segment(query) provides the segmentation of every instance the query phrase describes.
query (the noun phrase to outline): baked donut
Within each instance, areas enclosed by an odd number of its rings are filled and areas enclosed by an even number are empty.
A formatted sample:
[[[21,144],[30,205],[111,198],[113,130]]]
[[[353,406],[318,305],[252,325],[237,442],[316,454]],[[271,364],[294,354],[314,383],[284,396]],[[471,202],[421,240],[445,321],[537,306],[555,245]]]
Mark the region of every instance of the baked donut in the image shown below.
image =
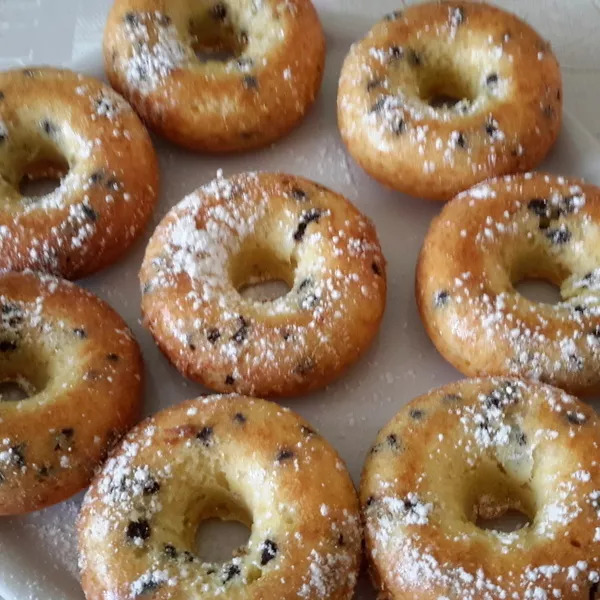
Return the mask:
[[[480,2],[452,1],[419,4],[391,14],[373,28],[364,39],[352,46],[342,68],[338,96],[338,119],[341,133],[350,153],[368,173],[386,185],[411,195],[446,201],[463,190],[489,177],[530,170],[539,164],[556,141],[562,121],[562,83],[559,65],[549,45],[530,27],[512,14]]]
[[[381,592],[381,598],[392,600],[471,600],[532,599],[593,600],[600,580],[600,465],[599,461],[600,421],[592,409],[560,390],[540,384],[528,384],[515,380],[486,379],[457,382],[428,393],[405,406],[380,432],[364,468],[360,493],[365,527],[366,549],[374,581]],[[481,529],[475,521],[499,518],[512,509],[530,517],[530,523],[511,532]]]
[[[140,351],[123,320],[106,304],[88,292],[62,279],[29,273],[4,273],[0,275],[0,383],[3,389],[0,395],[0,515],[12,515],[40,509],[66,499],[86,486],[112,443],[134,424],[140,411],[142,388],[142,364]],[[20,401],[4,391],[12,386],[22,391]]]
[[[111,89],[97,80],[69,71],[44,67],[0,72],[0,269],[45,271],[71,279],[82,277],[112,263],[133,243],[150,218],[157,196],[158,181],[157,160],[147,132],[129,105]],[[23,196],[20,190],[22,179],[62,178],[56,190],[40,197]]]
[[[153,130],[176,143],[193,150],[223,152],[251,149],[266,145],[281,137],[297,125],[314,101],[322,81],[325,53],[324,35],[316,12],[310,0],[206,0],[198,3],[187,0],[116,0],[109,15],[104,37],[105,68],[111,84],[124,95]]]
[[[386,296],[385,264],[373,224],[344,198],[315,183],[292,175],[247,173],[227,179],[220,175],[175,206],[158,226],[149,243],[140,274],[144,323],[168,358],[181,373],[213,389],[273,397],[299,395],[322,387],[337,377],[365,351],[376,334],[383,314]],[[285,281],[291,290],[285,295],[267,303],[244,297],[238,292],[249,284],[276,279]]]
[[[600,222],[600,189],[582,182],[543,174],[528,174],[489,181],[471,189],[450,202],[433,222],[427,235],[418,262],[416,292],[418,304],[425,327],[434,344],[446,359],[466,375],[511,375],[543,381],[574,393],[592,393],[600,388],[600,266],[596,257],[600,238],[596,230]],[[560,287],[562,301],[555,305],[534,302],[517,293],[513,285],[524,279],[544,279]]]
[[[87,599],[126,598],[184,599],[191,598],[269,599],[346,600],[352,596],[360,563],[362,538],[356,493],[345,467],[336,452],[299,416],[270,402],[232,395],[201,398],[167,409],[137,426],[122,442],[99,473],[85,497],[79,520],[79,548],[82,585]],[[249,542],[225,563],[204,562],[194,549],[197,525],[209,517],[242,522],[251,529]]]

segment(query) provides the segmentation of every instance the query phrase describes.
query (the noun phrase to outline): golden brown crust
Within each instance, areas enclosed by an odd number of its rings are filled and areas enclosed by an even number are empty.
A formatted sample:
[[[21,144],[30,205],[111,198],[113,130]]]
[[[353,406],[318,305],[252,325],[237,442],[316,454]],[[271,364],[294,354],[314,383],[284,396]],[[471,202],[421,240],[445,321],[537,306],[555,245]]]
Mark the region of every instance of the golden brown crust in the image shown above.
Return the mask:
[[[444,357],[465,375],[510,375],[543,381],[575,393],[592,393],[600,387],[600,277],[594,257],[599,241],[595,226],[600,216],[600,189],[580,181],[540,174],[493,179],[465,192],[449,203],[433,222],[427,235],[418,262],[416,280],[416,296],[422,318],[431,339]],[[521,279],[546,279],[561,288],[562,302],[556,305],[533,302],[520,295],[513,286]]]
[[[514,15],[489,5],[462,1],[452,2],[430,2],[409,7],[377,24],[364,39],[353,46],[345,61],[340,80],[338,96],[338,119],[342,136],[351,154],[368,173],[386,185],[412,195],[446,201],[459,192],[489,177],[530,170],[538,165],[555,143],[562,122],[562,81],[559,65],[549,45],[532,29]],[[447,96],[468,97],[469,103],[460,102],[452,108],[432,107],[430,98]]]
[[[69,71],[46,67],[0,72],[0,123],[2,127],[2,140],[0,144],[0,269],[19,270],[29,269],[53,273],[71,279],[83,277],[114,262],[139,236],[150,217],[156,201],[158,188],[158,170],[157,161],[148,133],[128,104],[112,90],[97,80]],[[23,197],[18,189],[22,175],[38,176],[57,171],[68,170],[56,191],[40,198]]]
[[[132,430],[109,459],[86,495],[79,520],[79,540],[82,583],[87,599],[132,598],[144,591],[149,598],[177,600],[223,594],[232,600],[263,599],[348,600],[352,595],[360,562],[361,533],[356,492],[342,461],[330,445],[297,415],[270,402],[237,396],[214,396],[186,402],[157,414]],[[247,547],[223,564],[203,562],[195,550],[195,529],[202,520],[213,517],[242,521],[252,529]]]
[[[176,143],[194,150],[220,152],[246,150],[266,145],[281,137],[297,125],[314,101],[321,84],[325,57],[324,35],[316,12],[310,0],[265,0],[258,5],[247,0],[230,0],[218,4],[224,21],[232,18],[239,35],[246,35],[247,42],[239,55],[229,60],[201,62],[194,53],[189,22],[196,18],[209,22],[207,28],[215,30],[221,25],[215,14],[216,6],[197,5],[186,0],[116,0],[109,15],[104,38],[105,68],[111,84],[127,98],[152,129]],[[141,42],[141,51],[135,45]]]
[[[30,273],[5,273],[0,276],[0,300],[2,321],[0,327],[0,380],[18,382],[31,389],[32,396],[22,401],[0,401],[0,515],[17,514],[40,509],[66,499],[85,487],[109,448],[138,419],[142,397],[142,361],[139,349],[122,319],[106,304],[91,294],[63,280]]]
[[[251,173],[213,181],[186,198],[165,217],[150,240],[140,274],[144,322],[169,360],[185,375],[217,391],[259,394],[268,397],[299,395],[322,387],[337,377],[363,353],[376,335],[385,308],[386,290],[385,263],[373,224],[344,198],[319,185],[301,178],[283,174]],[[291,289],[288,294],[271,302],[262,303],[243,298],[238,291],[245,284],[274,277],[285,280]]]
[[[378,589],[390,600],[438,600],[442,598],[466,598],[477,600],[496,598],[561,598],[565,600],[589,600],[600,578],[600,469],[599,456],[600,422],[592,409],[558,389],[538,384],[528,384],[515,380],[484,379],[462,381],[445,386],[412,401],[381,430],[366,463],[362,477],[360,495],[363,512],[367,552]],[[490,519],[512,508],[523,512],[531,518],[530,525],[507,534],[478,528],[476,518]]]

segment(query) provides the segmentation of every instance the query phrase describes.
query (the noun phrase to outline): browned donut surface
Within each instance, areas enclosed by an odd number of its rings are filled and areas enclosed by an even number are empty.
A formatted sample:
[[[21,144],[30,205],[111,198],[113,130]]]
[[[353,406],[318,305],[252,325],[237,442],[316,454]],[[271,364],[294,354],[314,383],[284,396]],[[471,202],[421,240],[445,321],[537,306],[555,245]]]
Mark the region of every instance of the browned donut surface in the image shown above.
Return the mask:
[[[594,392],[600,387],[600,189],[577,180],[541,174],[527,174],[485,182],[460,195],[448,204],[432,224],[425,240],[418,263],[416,293],[421,315],[430,337],[442,355],[458,369],[468,375],[509,375],[541,380],[575,393]],[[562,301],[555,305],[531,301],[519,293],[514,286],[523,279],[544,279],[560,287]]]
[[[363,471],[360,493],[364,519],[367,553],[374,578],[382,597],[391,600],[594,600],[600,580],[600,422],[594,410],[556,388],[514,380],[486,379],[457,382],[433,391],[409,403],[381,430]],[[499,517],[512,509],[523,513],[531,522],[513,531],[484,530],[476,523]]]
[[[104,302],[75,285],[51,276],[28,273],[1,273],[0,281],[0,382],[3,386],[0,395],[0,515],[17,514],[40,509],[68,498],[86,486],[108,449],[137,419],[140,408],[142,389],[142,362],[139,349],[122,319]],[[15,399],[6,388],[9,383],[21,390],[23,399]]]
[[[270,402],[234,395],[199,398],[166,410],[140,424],[127,435],[95,479],[86,496],[79,519],[79,542],[82,583],[87,600],[150,598],[157,600],[181,600],[219,598],[234,600],[347,600],[352,597],[360,564],[361,530],[356,493],[344,464],[332,447],[299,416]],[[196,550],[195,539],[199,523],[210,518],[243,522],[251,529],[248,543],[223,563],[203,560]]]
[[[162,350],[180,372],[216,390],[271,396],[299,395],[322,387],[337,377],[365,351],[376,334],[385,308],[386,290],[385,263],[373,224],[345,198],[315,183],[287,174],[245,173],[226,179],[221,176],[187,197],[169,212],[150,239],[140,274],[144,321]],[[239,294],[249,284],[276,279],[284,280],[291,291],[272,301],[260,302]]]
[[[104,50],[106,71],[113,86],[127,97],[152,129],[176,143],[195,150],[222,152],[254,148],[265,145],[284,135],[298,123],[315,99],[322,80],[325,54],[324,36],[317,14],[310,0],[200,0],[115,0],[105,29]]]
[[[158,184],[157,160],[147,132],[129,105],[109,87],[94,79],[69,71],[43,67],[0,72],[0,269],[44,271],[74,279],[91,273],[115,261],[136,239],[149,219],[156,200]],[[22,195],[19,187],[24,179],[48,177],[63,177],[55,190],[40,197]]]
[[[540,163],[556,140],[562,120],[562,81],[558,63],[549,45],[533,30],[514,15],[484,3],[460,1],[420,3],[389,15],[351,48],[342,69],[338,97],[338,119],[341,132],[351,154],[369,174],[391,187],[412,195],[447,201],[459,192],[489,177],[530,170]]]

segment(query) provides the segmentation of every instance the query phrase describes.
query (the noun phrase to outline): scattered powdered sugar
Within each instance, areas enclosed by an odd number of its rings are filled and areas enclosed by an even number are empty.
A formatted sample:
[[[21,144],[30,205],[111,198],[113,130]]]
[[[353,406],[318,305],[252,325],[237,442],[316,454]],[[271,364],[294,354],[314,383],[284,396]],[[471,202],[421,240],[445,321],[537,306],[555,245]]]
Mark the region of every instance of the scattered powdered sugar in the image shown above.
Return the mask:
[[[144,93],[150,93],[162,84],[172,71],[185,65],[188,58],[188,52],[180,40],[177,30],[166,16],[159,12],[149,13],[136,13],[133,19],[126,20],[124,26],[127,37],[130,42],[130,56],[126,59],[125,70],[128,83],[134,88]]]

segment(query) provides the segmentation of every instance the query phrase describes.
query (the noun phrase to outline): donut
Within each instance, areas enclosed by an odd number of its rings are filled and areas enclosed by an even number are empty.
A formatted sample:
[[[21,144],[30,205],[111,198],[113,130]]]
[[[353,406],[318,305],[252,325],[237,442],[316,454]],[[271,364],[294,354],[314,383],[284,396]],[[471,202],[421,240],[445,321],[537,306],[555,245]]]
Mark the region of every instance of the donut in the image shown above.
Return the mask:
[[[600,388],[600,269],[595,258],[599,240],[595,228],[600,221],[600,189],[576,180],[542,174],[527,174],[485,182],[460,195],[447,205],[431,225],[419,257],[416,280],[417,303],[427,332],[440,353],[465,375],[511,375],[545,382],[577,394],[591,394]],[[531,301],[517,292],[514,285],[524,279],[544,279],[560,287],[562,301],[555,305]]]
[[[104,35],[105,69],[111,84],[126,97],[153,130],[175,143],[192,150],[212,152],[228,152],[252,149],[267,145],[286,134],[298,124],[314,101],[321,84],[325,57],[325,40],[320,21],[310,0],[214,0],[199,2],[187,0],[116,0],[110,12]]]
[[[0,270],[36,270],[74,279],[88,275],[116,261],[140,234],[150,217],[157,197],[158,181],[157,160],[147,132],[129,105],[111,89],[97,80],[65,70],[43,67],[0,72],[0,256]],[[22,195],[20,185],[24,179],[61,178],[59,186],[53,191],[40,197]]]
[[[352,596],[360,563],[362,537],[356,492],[344,464],[332,447],[299,416],[268,401],[232,395],[200,398],[163,411],[131,430],[94,480],[84,500],[78,524],[82,587],[88,600],[143,597],[179,599],[193,598],[345,600]],[[247,545],[224,563],[207,562],[194,550],[197,525],[208,518],[242,522],[252,530]]]
[[[599,458],[600,422],[593,410],[572,396],[550,386],[511,379],[479,379],[453,383],[417,398],[406,406],[381,430],[365,464],[360,490],[367,554],[374,581],[385,600],[470,600],[531,599],[594,600],[600,578],[600,467]],[[479,528],[476,519],[491,520],[506,514],[510,510],[521,511],[531,522],[511,532]]]
[[[533,29],[512,14],[480,2],[452,1],[419,4],[391,14],[372,28],[366,37],[352,46],[342,68],[338,94],[338,122],[343,139],[354,159],[372,176],[384,184],[412,196],[447,201],[458,193],[488,178],[531,170],[541,162],[555,143],[562,122],[562,81],[559,65],[549,45]]]
[[[14,515],[41,509],[66,499],[87,486],[95,469],[104,458],[110,446],[135,423],[140,412],[142,389],[142,363],[140,351],[123,320],[106,304],[90,293],[66,281],[47,275],[25,272],[0,274],[0,434],[0,515]],[[9,391],[11,387],[21,391],[19,400]]]
[[[148,244],[140,274],[143,319],[161,350],[182,374],[215,390],[273,397],[299,395],[322,387],[336,378],[366,350],[377,332],[385,308],[386,290],[385,264],[373,224],[344,198],[315,183],[292,175],[260,173],[239,174],[228,179],[219,174],[218,178],[200,188],[173,208],[159,225]],[[262,302],[241,296],[240,291],[249,284],[276,279],[282,280],[291,288],[287,294],[272,301]]]

